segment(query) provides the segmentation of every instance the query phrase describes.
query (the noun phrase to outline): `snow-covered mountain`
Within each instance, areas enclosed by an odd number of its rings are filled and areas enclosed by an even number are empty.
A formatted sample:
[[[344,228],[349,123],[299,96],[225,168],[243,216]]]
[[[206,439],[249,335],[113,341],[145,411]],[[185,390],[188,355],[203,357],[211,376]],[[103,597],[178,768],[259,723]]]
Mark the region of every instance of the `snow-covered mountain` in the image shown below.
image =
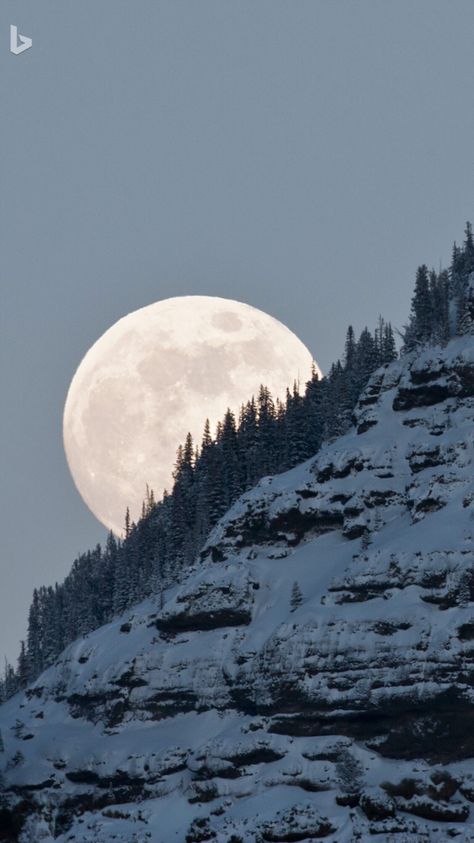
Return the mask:
[[[316,458],[283,475],[266,479],[237,502],[219,524],[185,580],[167,592],[163,606],[151,599],[67,648],[58,662],[0,709],[0,759],[4,789],[0,840],[88,843],[173,843],[325,840],[330,843],[375,839],[386,841],[474,840],[474,337],[455,338],[448,346],[411,354],[374,374],[356,409],[354,430],[323,448]]]

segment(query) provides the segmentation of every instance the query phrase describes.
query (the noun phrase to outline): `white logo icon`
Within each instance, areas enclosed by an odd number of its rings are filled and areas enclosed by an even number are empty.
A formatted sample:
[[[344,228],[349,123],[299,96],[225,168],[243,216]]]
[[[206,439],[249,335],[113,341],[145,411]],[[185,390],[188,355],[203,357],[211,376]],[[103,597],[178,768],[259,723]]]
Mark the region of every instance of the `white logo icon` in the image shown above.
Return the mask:
[[[29,49],[32,45],[32,38],[19,34],[17,26],[11,24],[10,29],[10,50],[14,55],[18,55]]]

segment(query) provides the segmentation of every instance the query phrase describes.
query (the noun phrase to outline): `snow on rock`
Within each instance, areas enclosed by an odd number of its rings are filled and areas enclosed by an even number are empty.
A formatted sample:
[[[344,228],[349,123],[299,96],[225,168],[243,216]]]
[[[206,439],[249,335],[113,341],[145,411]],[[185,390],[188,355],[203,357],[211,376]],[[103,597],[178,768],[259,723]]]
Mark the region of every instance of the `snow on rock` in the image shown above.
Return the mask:
[[[219,568],[206,569],[198,573],[192,581],[186,583],[160,613],[156,620],[156,627],[161,631],[174,632],[200,630],[205,630],[249,624],[251,620],[252,590],[260,587],[257,581],[250,583],[248,570],[227,565]]]
[[[283,841],[300,841],[318,838],[327,838],[334,828],[326,817],[321,817],[313,805],[307,804],[293,806],[283,812],[277,812],[275,819],[261,825],[261,836],[263,840],[272,843],[283,843]]]
[[[414,353],[375,373],[354,412],[354,427],[347,435],[326,445],[316,457],[288,473],[265,479],[239,499],[217,526],[185,579],[160,598],[148,599],[117,620],[73,643],[32,686],[0,709],[1,751],[0,840],[55,840],[61,843],[191,843],[210,839],[219,843],[253,843],[323,839],[335,843],[377,839],[399,841],[474,841],[473,715],[474,613],[474,338],[463,336],[445,347]],[[303,598],[295,604],[291,594],[296,581]]]

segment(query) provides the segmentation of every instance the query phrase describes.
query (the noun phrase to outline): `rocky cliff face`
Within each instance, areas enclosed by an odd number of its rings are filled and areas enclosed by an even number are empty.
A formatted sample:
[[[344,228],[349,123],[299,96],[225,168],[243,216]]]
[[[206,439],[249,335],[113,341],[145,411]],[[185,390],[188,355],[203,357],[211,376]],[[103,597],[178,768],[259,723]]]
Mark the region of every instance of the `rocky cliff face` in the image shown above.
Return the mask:
[[[400,841],[474,840],[474,459],[474,345],[472,336],[404,359],[375,374],[356,409],[354,430],[324,448],[316,458],[284,475],[266,479],[239,500],[219,524],[186,580],[167,593],[163,607],[151,600],[71,646],[35,684],[0,709],[4,790],[0,840],[121,843],[178,843],[325,840],[331,843],[373,839]],[[302,599],[293,593],[297,581]]]

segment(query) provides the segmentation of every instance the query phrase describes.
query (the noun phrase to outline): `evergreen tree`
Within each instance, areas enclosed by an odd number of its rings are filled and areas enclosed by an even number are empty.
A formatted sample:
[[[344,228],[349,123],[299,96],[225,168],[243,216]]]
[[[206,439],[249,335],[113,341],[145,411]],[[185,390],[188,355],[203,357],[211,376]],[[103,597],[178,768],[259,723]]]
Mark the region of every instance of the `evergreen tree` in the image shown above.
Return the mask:
[[[131,519],[129,507],[126,508],[125,522],[124,533],[125,539],[128,539],[130,535],[131,529]]]
[[[249,488],[255,484],[260,476],[259,472],[260,470],[258,454],[259,454],[259,427],[256,402],[254,397],[241,407],[239,419],[239,426],[237,435],[239,448],[239,458],[243,467],[243,482],[244,488]]]
[[[361,540],[361,550],[366,551],[369,547],[372,541],[372,538],[371,533],[369,529],[365,529],[362,535]]]
[[[259,391],[257,402],[257,406],[258,456],[256,468],[259,477],[270,474],[274,471],[276,453],[275,452],[275,433],[276,423],[275,406],[269,389],[261,384]]]
[[[204,542],[209,531],[211,522],[212,500],[213,491],[211,485],[212,463],[212,453],[213,443],[210,428],[209,419],[206,419],[202,438],[200,455],[195,464],[194,485],[196,499],[195,518],[195,528],[194,533],[196,546],[200,547]]]
[[[449,274],[447,270],[443,270],[438,274],[436,303],[438,319],[438,334],[436,338],[442,345],[446,344],[450,338],[450,313],[449,290]]]
[[[184,447],[179,445],[174,476],[174,483],[172,499],[172,510],[171,539],[177,564],[181,566],[191,561],[193,556],[192,529],[194,522],[195,502],[193,493],[194,489],[194,450],[192,436],[188,433]]]
[[[128,549],[131,530],[130,519],[130,514],[127,507],[125,536],[126,536],[120,552],[117,557],[115,566],[112,599],[113,614],[121,614],[126,608],[128,604],[129,592],[129,554]]]
[[[423,344],[430,340],[432,329],[432,314],[433,314],[428,271],[427,265],[423,264],[417,270],[415,285],[415,289],[412,300],[412,322],[413,344]]]
[[[42,647],[43,667],[52,663],[56,654],[62,649],[62,642],[60,608],[58,596],[52,586],[40,588],[43,621],[42,640]],[[89,587],[84,589],[79,601],[84,621],[78,630],[85,632],[94,627],[100,618],[93,611],[94,604],[101,599],[100,595],[91,583],[93,571],[89,570]],[[93,563],[89,561],[89,569]]]
[[[355,338],[355,334],[352,326],[350,325],[347,330],[346,336],[343,369],[343,379],[341,383],[342,389],[342,399],[346,405],[346,411],[349,410],[349,418],[352,407],[356,400],[359,393],[358,374],[358,345]]]
[[[356,363],[356,374],[357,394],[359,394],[365,386],[370,376],[379,365],[379,360],[376,346],[374,338],[366,326],[361,333],[357,344]]]
[[[26,651],[25,641],[21,640],[21,646],[20,653],[18,658],[18,662],[16,675],[17,679],[17,684],[19,688],[24,688],[28,683],[30,676],[29,666],[28,659]]]
[[[468,220],[465,227],[464,256],[463,254],[464,262],[463,271],[465,276],[469,276],[474,270],[474,243],[472,225]]]
[[[354,331],[352,325],[349,325],[347,330],[345,344],[344,365],[346,370],[350,370],[354,369],[356,360],[356,343]]]
[[[472,572],[465,570],[460,572],[458,579],[458,597],[457,604],[462,607],[467,607],[471,601],[471,582]]]
[[[460,307],[458,317],[458,323],[457,328],[460,335],[474,334],[474,299],[467,290],[460,303]]]
[[[395,339],[391,323],[384,324],[384,330],[381,348],[381,364],[388,364],[396,360],[398,356],[396,346]]]
[[[11,697],[17,692],[18,688],[18,683],[15,671],[11,664],[10,665],[6,659],[5,660],[3,683],[3,688],[5,699],[9,699]]]
[[[31,677],[35,677],[40,673],[43,668],[42,641],[43,635],[42,620],[40,610],[39,591],[35,588],[33,592],[33,597],[29,612],[28,622],[27,645],[27,652]]]
[[[304,405],[305,409],[304,416],[304,429],[303,434],[307,447],[308,457],[316,453],[321,445],[323,437],[324,414],[323,413],[323,393],[324,387],[317,370],[313,363],[311,378],[306,385]],[[283,448],[280,446],[278,450],[278,456],[279,464],[283,467],[287,466],[286,454],[281,453]],[[285,412],[282,405],[277,417],[279,426],[283,426],[284,420],[281,415]]]
[[[328,375],[326,379],[325,387],[322,393],[323,437],[324,440],[329,440],[345,433],[347,421],[346,414],[347,398],[346,389],[343,394],[342,386],[344,371],[341,362],[338,360],[336,364],[332,364]],[[344,413],[340,411],[344,405]]]
[[[467,276],[465,272],[465,265],[464,250],[457,246],[456,241],[453,246],[451,265],[449,271],[450,299],[450,327],[451,335],[455,335],[458,330],[461,310],[466,291],[467,283]]]
[[[224,510],[227,510],[230,506],[237,498],[243,489],[235,417],[231,410],[227,409],[222,426],[219,446],[222,454],[222,469],[223,473],[222,478],[222,495]]]
[[[294,465],[306,458],[305,425],[304,421],[303,398],[300,396],[297,385],[295,382],[292,393],[288,388],[286,399],[286,433],[289,464]]]
[[[102,563],[99,575],[99,588],[100,590],[103,622],[106,622],[112,615],[114,608],[114,582],[116,574],[119,551],[119,545],[112,531],[109,531],[106,542],[105,549],[102,559]]]
[[[303,596],[299,585],[296,580],[293,584],[291,594],[290,602],[291,612],[295,611],[303,602]]]

